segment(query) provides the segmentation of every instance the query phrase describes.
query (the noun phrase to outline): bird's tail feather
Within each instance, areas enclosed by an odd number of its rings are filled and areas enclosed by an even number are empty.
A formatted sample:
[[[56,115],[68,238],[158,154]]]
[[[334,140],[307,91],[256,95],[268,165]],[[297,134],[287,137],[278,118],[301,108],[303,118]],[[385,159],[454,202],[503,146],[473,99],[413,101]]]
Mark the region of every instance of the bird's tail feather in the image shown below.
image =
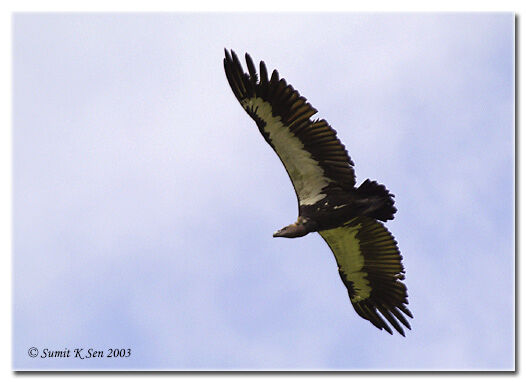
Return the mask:
[[[394,215],[397,210],[394,206],[394,195],[390,194],[385,186],[369,179],[367,179],[358,187],[357,191],[358,195],[368,200],[370,204],[366,210],[364,215],[383,221],[391,220],[394,219]]]

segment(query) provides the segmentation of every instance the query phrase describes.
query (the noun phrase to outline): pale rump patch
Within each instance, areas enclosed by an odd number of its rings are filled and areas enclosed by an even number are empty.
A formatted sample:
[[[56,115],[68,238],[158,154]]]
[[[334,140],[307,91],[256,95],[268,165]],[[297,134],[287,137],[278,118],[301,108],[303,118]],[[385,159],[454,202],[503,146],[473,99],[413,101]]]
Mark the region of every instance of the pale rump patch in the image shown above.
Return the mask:
[[[324,176],[324,172],[318,163],[304,147],[303,143],[285,126],[279,117],[272,115],[272,106],[259,97],[243,100],[241,105],[246,108],[251,108],[259,118],[266,122],[264,131],[268,133],[271,141],[274,146],[277,153],[289,174],[299,199],[300,205],[311,205],[323,199],[327,194],[322,193],[323,188],[329,184],[331,180]]]
[[[367,273],[363,271],[364,265],[364,256],[360,249],[360,243],[356,237],[361,224],[354,226],[349,226],[332,229],[319,232],[330,247],[336,258],[340,270],[348,280],[352,282],[355,294],[351,299],[352,302],[357,302],[365,299],[369,297],[372,289],[367,278]]]

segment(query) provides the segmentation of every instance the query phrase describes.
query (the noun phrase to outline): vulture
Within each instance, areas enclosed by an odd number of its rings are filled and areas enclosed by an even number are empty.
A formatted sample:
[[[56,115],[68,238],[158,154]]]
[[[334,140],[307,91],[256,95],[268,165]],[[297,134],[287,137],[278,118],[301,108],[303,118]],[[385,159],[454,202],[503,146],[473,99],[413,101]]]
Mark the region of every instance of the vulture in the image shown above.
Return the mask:
[[[376,327],[393,335],[392,327],[404,337],[404,327],[411,329],[407,317],[414,318],[407,306],[407,288],[403,282],[405,273],[400,252],[393,236],[382,223],[394,219],[395,211],[393,195],[382,185],[368,178],[357,188],[353,163],[345,147],[338,138],[335,131],[325,119],[312,119],[317,110],[274,70],[269,78],[265,63],[261,61],[259,65],[259,76],[250,55],[245,54],[248,73],[244,71],[236,52],[225,50],[224,69],[228,82],[235,96],[243,108],[255,122],[261,134],[283,163],[295,190],[298,204],[298,219],[293,223],[275,232],[274,237],[297,238],[312,232],[318,232],[333,252],[341,279],[347,290],[351,303],[358,315],[372,323]]]

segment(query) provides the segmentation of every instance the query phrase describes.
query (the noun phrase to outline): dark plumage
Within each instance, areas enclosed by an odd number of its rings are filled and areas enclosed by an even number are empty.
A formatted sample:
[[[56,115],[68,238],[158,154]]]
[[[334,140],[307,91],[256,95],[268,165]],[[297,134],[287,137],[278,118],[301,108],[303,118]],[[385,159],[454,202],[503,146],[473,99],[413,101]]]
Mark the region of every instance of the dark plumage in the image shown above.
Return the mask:
[[[392,220],[396,211],[393,196],[384,186],[368,179],[356,188],[354,166],[344,146],[337,137],[335,132],[325,120],[310,119],[318,111],[274,70],[269,78],[265,64],[262,60],[259,65],[259,77],[250,55],[245,55],[248,73],[244,71],[236,54],[225,50],[224,68],[231,89],[245,111],[253,118],[265,140],[274,150],[282,162],[293,184],[298,202],[299,217],[296,222],[274,233],[275,237],[300,237],[312,232],[318,232],[328,244],[336,259],[340,276],[348,291],[353,307],[360,316],[368,320],[375,326],[392,334],[391,326],[404,336],[403,326],[411,328],[405,316],[413,317],[407,306],[407,289],[402,282],[405,272],[401,262],[402,258],[394,238],[380,221]]]

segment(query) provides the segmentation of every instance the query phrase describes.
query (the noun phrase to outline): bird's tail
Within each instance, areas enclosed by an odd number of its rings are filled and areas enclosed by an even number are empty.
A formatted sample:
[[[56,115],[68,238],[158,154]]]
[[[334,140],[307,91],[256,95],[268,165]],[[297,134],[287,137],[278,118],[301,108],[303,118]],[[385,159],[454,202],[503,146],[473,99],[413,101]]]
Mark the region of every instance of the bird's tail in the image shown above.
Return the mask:
[[[368,206],[363,214],[370,217],[383,221],[391,220],[394,219],[394,215],[397,210],[394,206],[394,195],[390,194],[385,186],[369,179],[367,179],[358,187],[357,191],[358,195],[367,201]]]

